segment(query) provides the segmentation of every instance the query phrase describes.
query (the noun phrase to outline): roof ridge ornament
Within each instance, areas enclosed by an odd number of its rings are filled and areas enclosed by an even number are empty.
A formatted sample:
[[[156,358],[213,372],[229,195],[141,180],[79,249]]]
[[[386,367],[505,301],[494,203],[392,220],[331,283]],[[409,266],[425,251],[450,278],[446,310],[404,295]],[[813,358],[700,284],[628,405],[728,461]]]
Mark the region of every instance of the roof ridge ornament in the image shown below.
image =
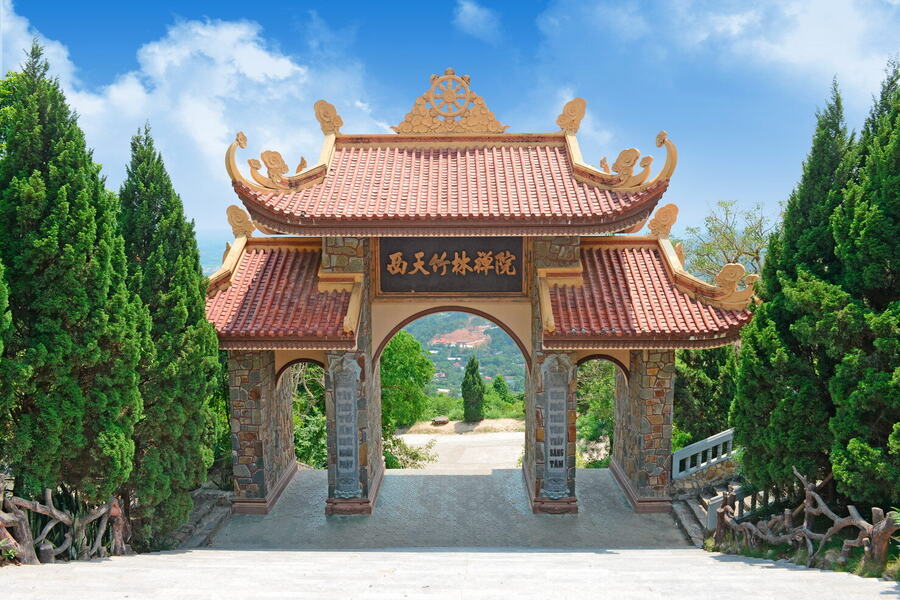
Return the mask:
[[[509,127],[500,123],[488,108],[484,100],[473,92],[470,87],[470,77],[466,75],[457,75],[453,69],[447,68],[443,75],[431,75],[431,86],[423,95],[416,99],[413,106],[402,122],[391,129],[401,134],[466,133],[502,133]]]
[[[319,122],[323,134],[328,135],[336,135],[341,134],[339,130],[344,124],[343,120],[337,112],[336,108],[330,103],[321,99],[314,103],[315,116]]]
[[[252,237],[256,227],[248,213],[237,205],[229,205],[226,210],[226,214],[228,222],[232,229],[233,234],[235,238],[246,237]]]
[[[556,120],[556,124],[559,125],[563,133],[568,134],[573,134],[577,133],[581,122],[586,113],[586,100],[582,98],[578,97],[571,100],[564,105],[562,112]]]
[[[670,234],[671,230],[677,219],[678,212],[678,208],[673,202],[657,209],[654,215],[648,223],[648,227],[651,233],[658,238],[668,238]]]
[[[248,180],[241,172],[237,165],[236,154],[238,148],[245,149],[247,145],[247,136],[242,132],[238,132],[226,152],[225,162],[226,170],[233,182],[240,183],[258,191],[293,191],[320,181],[324,174],[326,165],[320,163],[307,170],[307,160],[302,156],[295,170],[295,175],[288,176],[289,168],[279,152],[272,150],[264,150],[260,156],[261,160],[253,158],[247,160],[253,181]],[[337,128],[341,122],[335,112],[331,121]],[[334,137],[326,137],[326,142],[331,141],[333,146]],[[264,176],[260,171],[264,165],[267,170]]]
[[[600,160],[599,169],[584,162],[575,134],[584,115],[582,110],[586,110],[586,104],[580,97],[567,102],[556,123],[562,128],[573,164],[573,171],[576,179],[602,189],[607,189],[625,193],[643,191],[671,178],[677,163],[677,150],[673,142],[669,139],[666,131],[660,131],[656,137],[656,147],[666,147],[666,159],[664,165],[653,179],[648,180],[653,157],[648,155],[641,158],[641,152],[635,148],[629,148],[621,151],[615,161],[610,167],[605,156]],[[641,170],[635,173],[636,166]]]

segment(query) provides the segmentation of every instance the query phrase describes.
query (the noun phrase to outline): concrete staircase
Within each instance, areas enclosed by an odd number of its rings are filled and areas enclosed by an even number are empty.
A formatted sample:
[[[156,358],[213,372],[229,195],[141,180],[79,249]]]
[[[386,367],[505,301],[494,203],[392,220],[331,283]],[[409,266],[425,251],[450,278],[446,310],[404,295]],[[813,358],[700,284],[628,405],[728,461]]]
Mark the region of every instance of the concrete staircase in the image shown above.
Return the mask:
[[[210,545],[213,537],[231,515],[231,505],[232,493],[214,488],[202,487],[192,492],[194,507],[188,520],[173,537],[179,548],[195,548]]]
[[[727,494],[739,488],[740,484],[734,482],[704,489],[699,496],[673,502],[673,512],[675,519],[685,536],[698,548],[702,548],[706,537],[715,530],[716,518],[716,510],[721,504]]]

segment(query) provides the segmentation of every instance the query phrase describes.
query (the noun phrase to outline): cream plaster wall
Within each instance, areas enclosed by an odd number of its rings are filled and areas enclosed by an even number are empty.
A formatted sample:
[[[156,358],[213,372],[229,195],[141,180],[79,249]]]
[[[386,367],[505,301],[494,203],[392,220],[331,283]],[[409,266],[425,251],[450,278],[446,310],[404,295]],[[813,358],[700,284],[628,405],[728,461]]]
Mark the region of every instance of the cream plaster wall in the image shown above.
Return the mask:
[[[275,372],[280,373],[283,367],[289,363],[300,360],[311,360],[323,365],[325,364],[325,351],[319,350],[275,350]]]

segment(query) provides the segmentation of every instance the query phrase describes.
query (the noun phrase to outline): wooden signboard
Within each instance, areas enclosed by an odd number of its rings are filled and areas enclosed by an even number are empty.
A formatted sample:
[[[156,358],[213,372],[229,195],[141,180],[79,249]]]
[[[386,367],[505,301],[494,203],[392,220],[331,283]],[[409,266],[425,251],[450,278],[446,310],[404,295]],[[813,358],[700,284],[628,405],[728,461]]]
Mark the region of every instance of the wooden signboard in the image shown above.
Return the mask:
[[[453,295],[457,294],[520,295],[524,294],[524,246],[522,237],[422,237],[418,238],[382,238],[378,241],[376,273],[379,293],[386,295]]]

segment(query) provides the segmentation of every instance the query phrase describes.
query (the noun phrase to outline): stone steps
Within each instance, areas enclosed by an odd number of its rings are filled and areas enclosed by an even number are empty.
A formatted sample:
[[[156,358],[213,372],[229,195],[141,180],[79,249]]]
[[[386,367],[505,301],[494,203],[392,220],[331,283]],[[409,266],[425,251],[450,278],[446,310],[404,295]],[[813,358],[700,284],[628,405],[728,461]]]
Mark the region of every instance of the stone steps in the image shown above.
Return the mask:
[[[173,538],[179,548],[193,548],[210,545],[213,537],[231,515],[231,505],[232,493],[212,488],[203,487],[191,493],[195,505],[188,520],[177,532]]]
[[[689,505],[687,501],[677,501],[673,503],[673,514],[682,532],[693,545],[702,549],[705,539],[705,528],[701,523],[694,511]]]

